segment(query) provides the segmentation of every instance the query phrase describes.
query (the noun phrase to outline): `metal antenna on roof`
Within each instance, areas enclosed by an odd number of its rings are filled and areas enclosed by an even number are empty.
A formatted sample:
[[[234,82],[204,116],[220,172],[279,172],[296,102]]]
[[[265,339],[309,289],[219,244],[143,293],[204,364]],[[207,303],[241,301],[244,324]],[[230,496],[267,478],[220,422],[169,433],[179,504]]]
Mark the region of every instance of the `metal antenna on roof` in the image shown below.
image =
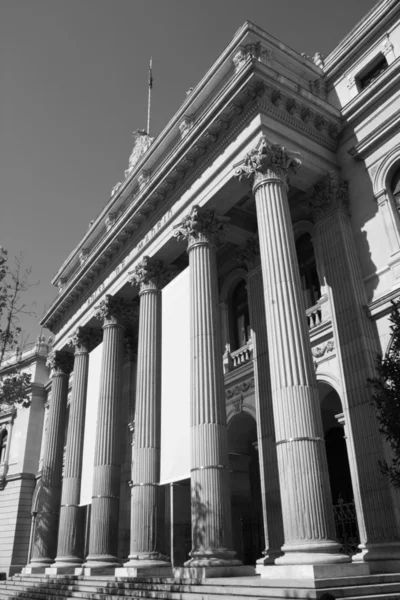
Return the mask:
[[[150,59],[149,69],[149,73],[148,88],[149,86],[148,95],[148,105],[147,124],[147,135],[150,136],[150,126],[151,104],[151,95],[153,83],[152,70],[152,56]]]

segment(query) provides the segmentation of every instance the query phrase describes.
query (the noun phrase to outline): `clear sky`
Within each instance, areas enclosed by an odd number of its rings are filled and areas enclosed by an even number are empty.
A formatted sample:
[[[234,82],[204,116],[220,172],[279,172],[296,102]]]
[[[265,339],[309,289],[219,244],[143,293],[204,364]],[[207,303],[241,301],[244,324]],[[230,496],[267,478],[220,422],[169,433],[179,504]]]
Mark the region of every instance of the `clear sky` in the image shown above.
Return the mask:
[[[39,317],[57,293],[49,281],[84,234],[90,222],[108,201],[112,187],[122,179],[132,147],[131,134],[133,130],[146,127],[148,57],[153,56],[153,92],[152,135],[158,134],[180,106],[189,87],[196,85],[245,20],[250,20],[297,51],[312,55],[317,51],[327,55],[374,4],[373,0],[0,0],[0,244],[13,255],[25,251],[27,264],[33,267],[32,279],[41,281],[30,293]],[[32,342],[40,330],[34,318],[24,322]]]

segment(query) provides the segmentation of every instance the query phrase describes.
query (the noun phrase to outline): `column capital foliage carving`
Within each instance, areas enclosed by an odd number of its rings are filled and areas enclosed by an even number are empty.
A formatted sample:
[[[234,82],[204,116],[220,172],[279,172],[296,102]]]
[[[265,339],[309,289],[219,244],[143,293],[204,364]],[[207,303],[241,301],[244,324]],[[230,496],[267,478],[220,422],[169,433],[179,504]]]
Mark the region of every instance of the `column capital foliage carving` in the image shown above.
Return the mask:
[[[350,214],[349,203],[348,182],[342,180],[337,173],[332,172],[328,174],[320,181],[315,185],[313,193],[306,203],[305,207],[307,211],[313,214],[316,222],[321,221],[324,217],[328,216],[338,209],[348,215]]]
[[[177,241],[188,241],[189,247],[197,242],[206,242],[216,244],[227,229],[227,224],[230,218],[219,215],[213,210],[202,208],[198,206],[193,206],[191,212],[183,218],[181,222],[173,228],[175,229],[173,234]]]
[[[73,355],[67,352],[63,351],[54,351],[49,354],[47,359],[46,364],[52,370],[54,374],[66,375],[70,374],[73,368]]]
[[[301,165],[301,160],[290,156],[284,147],[278,144],[269,144],[264,135],[259,141],[256,147],[247,154],[242,164],[235,168],[235,176],[241,181],[249,178],[254,188],[265,180],[276,179],[287,183],[291,174],[296,174]]]
[[[138,314],[138,308],[132,303],[127,303],[123,298],[111,295],[107,295],[99,304],[96,310],[95,315],[96,318],[104,322],[104,324],[123,324],[126,322],[131,322],[137,318]]]
[[[68,339],[68,345],[74,348],[76,352],[90,352],[101,342],[102,336],[102,332],[101,330],[88,327],[83,327],[79,326],[75,331],[73,335]]]
[[[142,260],[134,269],[130,274],[130,278],[129,280],[132,285],[139,286],[141,291],[152,289],[159,290],[168,282],[172,275],[174,270],[169,267],[165,267],[163,261],[145,255]]]
[[[252,270],[256,267],[258,259],[260,255],[260,251],[258,234],[256,234],[247,240],[245,244],[235,249],[235,254],[239,263],[247,268],[248,272]]]

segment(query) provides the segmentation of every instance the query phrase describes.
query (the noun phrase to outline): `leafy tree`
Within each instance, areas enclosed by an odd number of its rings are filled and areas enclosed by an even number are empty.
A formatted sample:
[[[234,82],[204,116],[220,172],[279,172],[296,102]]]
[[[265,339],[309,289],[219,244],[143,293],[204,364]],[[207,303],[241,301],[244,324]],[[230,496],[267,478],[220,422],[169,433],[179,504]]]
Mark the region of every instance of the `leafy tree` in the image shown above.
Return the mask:
[[[385,357],[378,357],[377,366],[377,376],[368,380],[373,389],[373,401],[378,419],[380,432],[384,435],[392,450],[392,458],[390,464],[386,461],[380,461],[379,465],[382,473],[388,477],[395,488],[400,489],[400,303],[393,302],[393,308],[390,315],[392,338],[390,349]]]
[[[18,404],[29,407],[29,394],[31,379],[31,375],[21,371],[21,358],[23,347],[27,340],[23,344],[22,330],[19,324],[20,316],[33,314],[22,300],[23,295],[32,285],[29,281],[31,269],[24,269],[21,255],[15,258],[13,268],[9,264],[7,251],[0,247],[0,369],[4,374],[0,377],[0,409]],[[6,362],[12,356],[16,357],[10,366]]]

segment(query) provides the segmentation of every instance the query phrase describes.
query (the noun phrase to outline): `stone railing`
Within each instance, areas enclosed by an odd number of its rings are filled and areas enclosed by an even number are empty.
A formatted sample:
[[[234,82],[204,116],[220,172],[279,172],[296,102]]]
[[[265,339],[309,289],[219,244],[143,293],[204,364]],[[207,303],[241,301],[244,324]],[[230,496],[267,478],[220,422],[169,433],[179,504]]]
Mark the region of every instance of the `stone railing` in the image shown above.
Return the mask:
[[[306,310],[306,314],[308,326],[310,330],[319,325],[322,323],[322,312],[321,307],[317,304],[307,309]]]
[[[235,351],[231,352],[229,344],[226,344],[226,348],[223,357],[224,372],[225,374],[253,360],[253,345],[251,337],[248,342],[243,346]]]

